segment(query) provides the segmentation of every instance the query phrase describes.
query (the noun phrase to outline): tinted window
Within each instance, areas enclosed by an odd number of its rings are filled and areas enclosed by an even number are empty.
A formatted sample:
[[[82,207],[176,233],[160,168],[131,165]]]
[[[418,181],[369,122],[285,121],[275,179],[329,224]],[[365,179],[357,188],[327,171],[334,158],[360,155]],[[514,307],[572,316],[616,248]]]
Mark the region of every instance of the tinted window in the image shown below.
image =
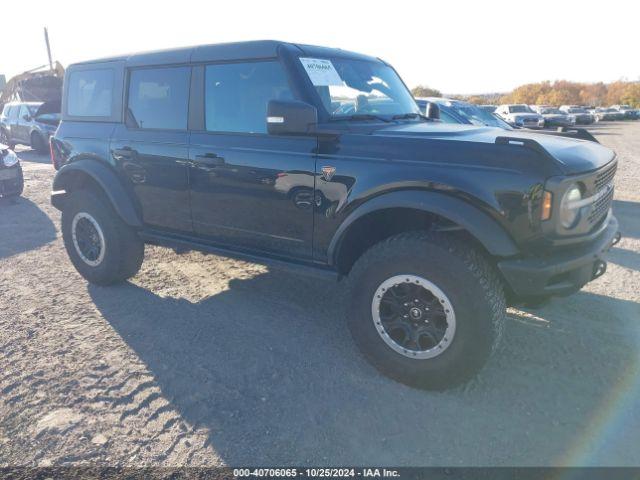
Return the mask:
[[[94,70],[87,70],[72,72],[69,77],[67,109],[68,114],[72,116],[89,117],[109,117],[112,113],[112,107],[114,80],[114,73],[112,69],[98,69]]]
[[[8,114],[10,119],[14,121],[17,120],[20,107],[19,105],[15,105],[11,107],[9,112]]]
[[[31,117],[31,112],[28,106],[26,105],[22,105],[20,109],[19,118],[20,120],[24,120],[25,116],[29,117],[30,115]]]
[[[216,131],[266,133],[266,115],[268,102],[273,99],[293,99],[285,73],[280,64],[276,62],[253,62],[235,64],[211,65],[206,67],[205,88],[205,122],[207,131]]]
[[[135,70],[131,72],[130,78],[128,100],[128,121],[139,128],[180,130],[186,130],[187,126],[189,86],[190,78],[190,67],[174,67],[170,68],[148,69]]]

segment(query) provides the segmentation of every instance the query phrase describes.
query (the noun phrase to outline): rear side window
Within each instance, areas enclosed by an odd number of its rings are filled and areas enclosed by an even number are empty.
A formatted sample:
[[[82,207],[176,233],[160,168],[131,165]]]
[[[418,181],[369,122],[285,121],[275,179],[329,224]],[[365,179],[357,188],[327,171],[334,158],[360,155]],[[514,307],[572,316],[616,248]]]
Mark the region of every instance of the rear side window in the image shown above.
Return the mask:
[[[187,130],[188,104],[190,73],[190,67],[171,67],[169,68],[147,69],[133,70],[130,75],[128,99],[127,121],[129,125],[139,128],[154,129]]]
[[[279,62],[258,62],[210,65],[206,67],[205,80],[205,123],[207,131],[266,133],[266,121],[267,105],[270,100],[275,99],[287,100],[293,98],[284,70]]]
[[[112,113],[114,82],[114,73],[113,69],[96,69],[94,70],[84,70],[72,72],[69,77],[67,108],[67,112],[70,116],[85,117],[110,117]]]

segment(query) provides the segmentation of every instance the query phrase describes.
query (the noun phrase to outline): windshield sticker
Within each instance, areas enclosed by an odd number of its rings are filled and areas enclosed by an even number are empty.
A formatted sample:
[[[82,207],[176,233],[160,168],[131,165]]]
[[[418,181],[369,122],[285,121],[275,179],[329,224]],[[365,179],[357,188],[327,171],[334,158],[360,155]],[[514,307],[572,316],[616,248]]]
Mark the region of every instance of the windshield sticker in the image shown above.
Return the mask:
[[[330,60],[324,59],[304,58],[300,58],[300,60],[314,86],[331,86],[333,85],[342,86],[343,82]]]

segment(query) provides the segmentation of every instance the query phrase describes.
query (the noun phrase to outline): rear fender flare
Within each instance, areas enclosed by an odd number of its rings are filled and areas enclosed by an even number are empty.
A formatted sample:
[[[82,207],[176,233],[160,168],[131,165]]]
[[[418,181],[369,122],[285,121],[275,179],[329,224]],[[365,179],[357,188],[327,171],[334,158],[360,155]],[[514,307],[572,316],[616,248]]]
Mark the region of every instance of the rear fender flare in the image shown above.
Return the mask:
[[[96,182],[102,189],[116,212],[128,226],[141,227],[142,223],[133,200],[112,168],[100,160],[88,158],[84,158],[66,164],[60,168],[53,181],[52,204],[57,208],[61,209],[67,192],[68,183],[78,172],[86,175]]]

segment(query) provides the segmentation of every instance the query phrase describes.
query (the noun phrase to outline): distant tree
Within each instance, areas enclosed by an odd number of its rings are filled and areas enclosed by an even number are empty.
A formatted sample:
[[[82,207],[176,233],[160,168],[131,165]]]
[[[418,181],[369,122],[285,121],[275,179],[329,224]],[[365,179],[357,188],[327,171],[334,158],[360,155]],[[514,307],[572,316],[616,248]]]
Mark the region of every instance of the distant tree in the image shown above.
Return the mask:
[[[629,82],[617,81],[610,84],[608,83],[605,103],[607,106],[624,103],[623,99],[627,90],[629,86]]]
[[[412,95],[415,97],[442,97],[442,93],[438,90],[426,86],[420,85],[411,90]]]
[[[607,93],[607,86],[602,82],[591,84],[584,84],[579,94],[580,98],[580,104],[584,105],[593,106],[601,106],[604,104]]]
[[[632,82],[627,85],[621,100],[623,104],[628,104],[636,108],[640,108],[640,82]]]

